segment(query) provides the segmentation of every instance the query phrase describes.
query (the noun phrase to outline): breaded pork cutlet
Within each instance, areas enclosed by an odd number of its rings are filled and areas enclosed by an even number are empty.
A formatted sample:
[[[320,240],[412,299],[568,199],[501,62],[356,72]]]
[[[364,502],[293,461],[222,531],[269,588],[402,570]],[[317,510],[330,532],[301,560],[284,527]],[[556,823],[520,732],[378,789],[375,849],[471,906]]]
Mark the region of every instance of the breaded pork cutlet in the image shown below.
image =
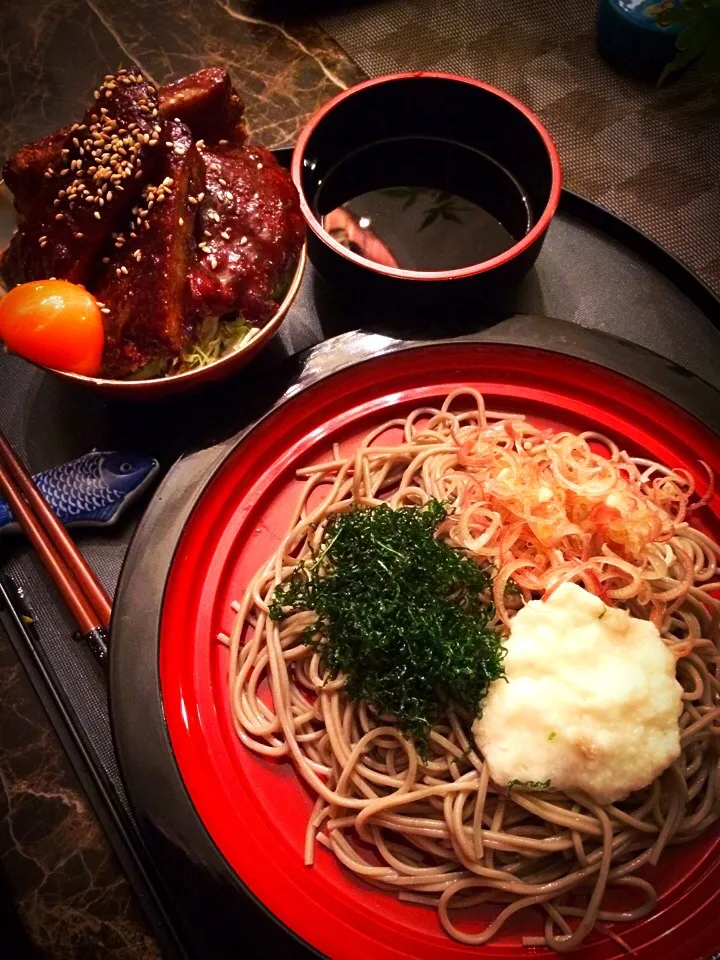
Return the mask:
[[[155,90],[137,73],[122,71],[114,76],[106,77],[82,123],[74,125],[62,149],[58,164],[44,172],[44,183],[26,219],[22,221],[0,263],[5,281],[10,286],[27,281],[53,277],[87,285],[96,267],[101,251],[118,224],[124,221],[150,175],[159,151],[161,128]]]
[[[166,361],[181,354],[189,340],[190,329],[186,321],[188,271],[195,249],[194,233],[197,208],[196,200],[204,181],[203,163],[187,127],[175,121],[164,121],[162,125],[162,156],[154,182],[146,186],[138,203],[132,210],[133,219],[125,232],[115,237],[112,255],[93,292],[101,303],[106,337],[103,359],[103,375],[115,378],[135,373],[152,361]]]
[[[215,143],[222,138],[239,145],[245,141],[246,132],[243,124],[244,104],[232,85],[228,71],[218,68],[206,68],[158,89],[158,109],[160,116],[166,119],[177,119],[189,127],[195,139],[203,139],[208,143]],[[1,173],[13,194],[14,205],[21,215],[26,215],[43,186],[43,176],[48,167],[58,168],[61,152],[71,131],[68,125],[43,138],[28,143],[7,160]]]
[[[67,125],[38,140],[28,142],[7,160],[2,170],[2,176],[7,186],[12,191],[15,208],[23,215],[27,214],[44,185],[43,179],[45,171],[59,162],[62,150],[71,134],[71,126]]]
[[[239,311],[248,322],[258,324],[266,322],[278,308],[271,297],[295,263],[303,242],[305,230],[297,192],[289,176],[269,151],[253,145],[241,147],[219,145],[200,149],[206,168],[206,180],[199,225],[202,235],[190,276],[191,310],[195,316],[210,316]]]
[[[160,88],[159,95],[161,115],[169,119],[178,119],[189,127],[194,138],[213,144],[224,138],[238,145],[244,143],[246,135],[243,119],[245,106],[233,86],[228,71],[218,68],[206,68]]]

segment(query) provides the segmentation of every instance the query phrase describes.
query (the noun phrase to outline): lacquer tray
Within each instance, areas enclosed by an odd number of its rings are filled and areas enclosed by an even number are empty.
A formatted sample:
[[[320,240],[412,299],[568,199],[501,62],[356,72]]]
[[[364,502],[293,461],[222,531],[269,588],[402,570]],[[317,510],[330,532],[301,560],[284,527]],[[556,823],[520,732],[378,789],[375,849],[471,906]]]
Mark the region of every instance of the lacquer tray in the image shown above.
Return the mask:
[[[412,318],[383,318],[379,327],[376,305],[347,305],[309,268],[299,295],[279,336],[249,369],[229,384],[171,404],[132,408],[96,401],[11,357],[0,356],[0,378],[3,394],[0,425],[35,472],[82,454],[92,447],[135,449],[158,457],[167,471],[183,451],[199,451],[178,469],[205,469],[230,438],[267,411],[302,372],[328,371],[333,363],[353,359],[360,351],[385,349],[389,338],[438,337],[483,329],[485,339],[513,339],[611,363],[623,353],[614,342],[586,328],[609,332],[652,348],[666,357],[655,370],[653,388],[678,400],[701,389],[682,367],[720,387],[720,306],[714,295],[679,263],[632,228],[581,198],[564,192],[561,211],[552,226],[536,268],[509,306],[512,312],[554,314],[574,323],[556,324],[521,317],[509,320],[482,315],[438,317],[435,330],[412,329]],[[0,572],[22,586],[35,618],[35,629],[28,631],[11,583],[0,590],[0,617],[45,704],[90,797],[169,955],[203,956],[204,932],[193,920],[194,867],[166,840],[169,860],[148,848],[145,823],[138,823],[120,777],[110,727],[106,689],[89,655],[70,641],[72,626],[33,556],[20,537],[4,541]],[[109,589],[114,592],[120,568],[141,510],[138,505],[114,531],[78,533],[79,542]],[[186,879],[186,888],[169,895],[162,882],[175,870]],[[629,346],[625,361],[631,376],[639,365],[639,352]],[[338,339],[324,339],[354,327],[365,327],[366,333]],[[293,359],[287,356],[325,340],[308,355]]]

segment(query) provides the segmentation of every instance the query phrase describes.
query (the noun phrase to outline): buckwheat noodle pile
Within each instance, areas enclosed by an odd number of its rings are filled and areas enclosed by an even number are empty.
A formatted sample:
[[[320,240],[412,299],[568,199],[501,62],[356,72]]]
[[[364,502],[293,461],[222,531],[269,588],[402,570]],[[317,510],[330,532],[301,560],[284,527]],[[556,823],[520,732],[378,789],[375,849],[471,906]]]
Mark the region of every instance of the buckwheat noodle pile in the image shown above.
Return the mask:
[[[306,836],[305,859],[311,865],[319,842],[360,878],[410,901],[436,906],[444,930],[461,943],[483,944],[495,937],[513,914],[533,906],[544,913],[544,925],[524,943],[568,951],[577,947],[594,928],[623,943],[607,923],[637,920],[654,910],[656,891],[638,871],[657,862],[666,847],[694,840],[716,820],[720,811],[720,655],[719,546],[687,520],[709,498],[698,499],[689,473],[629,456],[601,435],[543,432],[518,415],[486,412],[482,395],[467,388],[450,394],[440,408],[419,408],[372,431],[356,449],[299,471],[304,486],[283,542],[235,607],[237,615],[229,642],[229,691],[236,732],[247,748],[267,757],[288,757],[316,797]],[[316,555],[331,517],[357,506],[422,504],[432,497],[451,505],[437,534],[493,570],[496,623],[503,631],[524,601],[545,596],[565,580],[574,580],[606,601],[654,622],[677,659],[677,676],[684,689],[680,758],[648,787],[613,805],[602,807],[583,794],[496,787],[468,732],[473,718],[451,712],[433,727],[424,758],[387,716],[378,716],[370,703],[348,701],[342,676],[328,678],[320,651],[304,643],[304,631],[316,618],[312,612],[296,613],[277,623],[267,616],[274,591],[302,561]]]

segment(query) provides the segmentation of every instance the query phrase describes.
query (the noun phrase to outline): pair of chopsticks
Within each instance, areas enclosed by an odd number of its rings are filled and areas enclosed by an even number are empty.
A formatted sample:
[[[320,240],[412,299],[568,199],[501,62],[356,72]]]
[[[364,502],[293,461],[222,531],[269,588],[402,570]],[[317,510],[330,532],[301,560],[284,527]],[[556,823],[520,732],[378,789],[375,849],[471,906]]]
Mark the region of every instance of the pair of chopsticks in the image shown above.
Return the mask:
[[[42,495],[8,441],[0,431],[0,492],[6,499],[16,520],[22,528],[49,574],[76,623],[81,636],[102,666],[107,669],[107,638],[111,614],[111,602],[107,593]]]

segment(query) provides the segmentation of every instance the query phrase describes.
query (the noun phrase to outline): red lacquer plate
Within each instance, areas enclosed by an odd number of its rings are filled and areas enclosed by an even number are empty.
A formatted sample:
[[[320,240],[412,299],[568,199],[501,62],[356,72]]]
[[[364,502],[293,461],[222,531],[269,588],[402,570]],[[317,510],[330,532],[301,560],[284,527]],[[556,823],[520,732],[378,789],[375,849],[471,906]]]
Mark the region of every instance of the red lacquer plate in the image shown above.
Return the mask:
[[[527,914],[487,947],[469,947],[448,939],[431,908],[400,903],[393,895],[367,886],[340,867],[327,851],[319,847],[314,868],[303,866],[303,838],[312,800],[295,776],[290,763],[264,760],[244,748],[233,730],[227,697],[227,650],[214,637],[232,626],[231,600],[241,597],[249,579],[276,549],[299,492],[295,469],[327,457],[334,441],[348,448],[371,428],[418,405],[432,404],[461,385],[482,390],[490,408],[521,412],[536,421],[574,430],[597,429],[629,451],[691,470],[703,491],[708,477],[697,461],[704,460],[720,476],[720,447],[717,436],[701,422],[644,386],[586,361],[534,349],[493,343],[454,342],[381,355],[328,377],[295,394],[252,429],[219,468],[194,509],[177,546],[166,589],[160,627],[160,674],[163,705],[172,748],[187,792],[213,843],[246,886],[280,921],[314,949],[337,960],[379,960],[551,956],[553,952],[522,947],[521,935],[540,932],[541,917]],[[648,874],[661,894],[655,913],[640,922],[613,926],[642,960],[705,960],[720,943],[720,830],[712,829],[697,842],[667,852],[658,868]],[[610,939],[593,934],[579,954],[586,960],[613,960],[627,955]],[[720,540],[720,496],[716,493],[696,522]],[[466,928],[480,929],[487,915],[479,914]]]

